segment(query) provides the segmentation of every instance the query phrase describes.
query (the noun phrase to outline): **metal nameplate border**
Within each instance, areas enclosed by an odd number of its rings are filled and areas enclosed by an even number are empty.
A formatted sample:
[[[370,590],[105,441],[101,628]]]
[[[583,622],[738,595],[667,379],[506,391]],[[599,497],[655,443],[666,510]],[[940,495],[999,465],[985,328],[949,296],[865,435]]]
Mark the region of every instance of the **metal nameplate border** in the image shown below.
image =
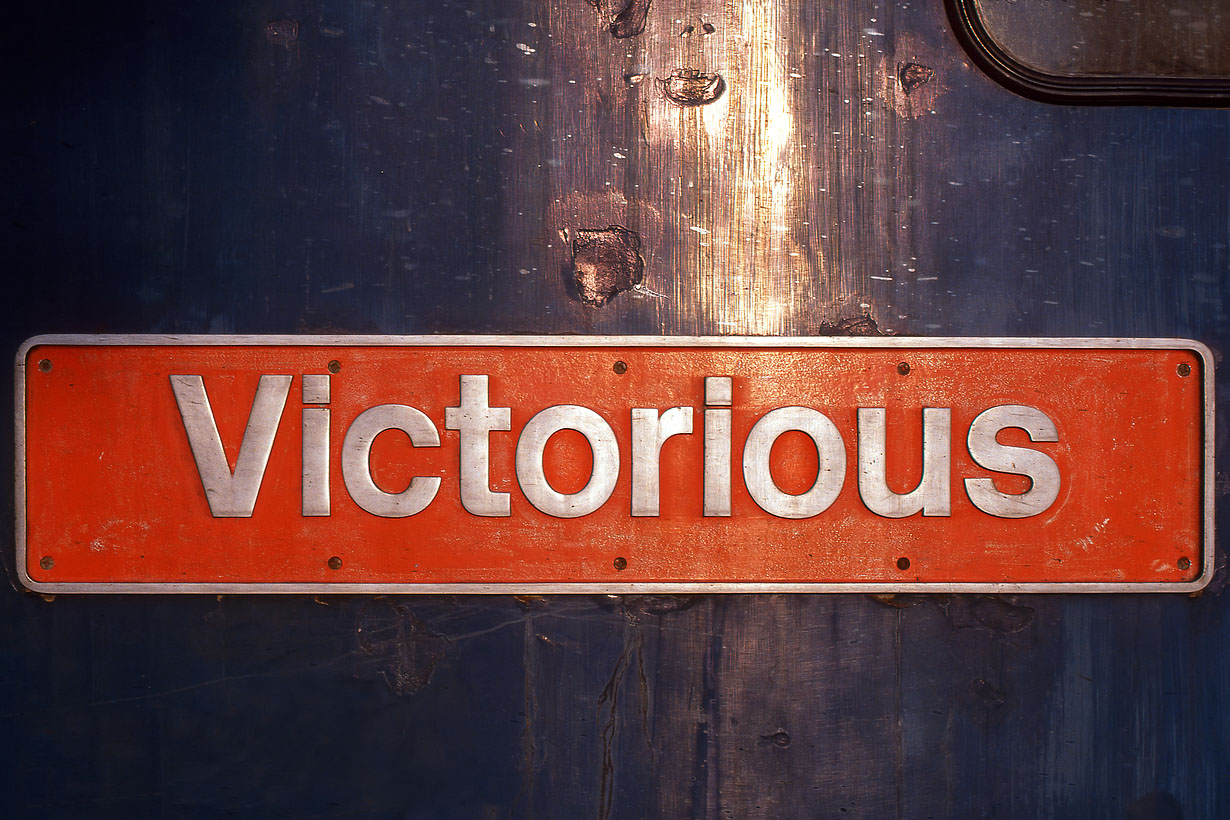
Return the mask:
[[[1210,582],[1214,569],[1214,453],[1215,403],[1214,358],[1210,348],[1197,341],[1180,338],[1012,337],[682,337],[586,335],[260,335],[56,334],[31,337],[18,350],[15,372],[15,486],[16,568],[23,585],[36,593],[145,594],[464,594],[594,595],[768,593],[1109,593],[1198,592]],[[361,583],[37,583],[27,574],[26,447],[25,377],[28,352],[39,345],[104,346],[182,346],[467,347],[790,348],[871,349],[1055,349],[1188,350],[1201,356],[1203,385],[1202,572],[1195,580],[1179,583],[820,583],[732,582],[367,584]]]

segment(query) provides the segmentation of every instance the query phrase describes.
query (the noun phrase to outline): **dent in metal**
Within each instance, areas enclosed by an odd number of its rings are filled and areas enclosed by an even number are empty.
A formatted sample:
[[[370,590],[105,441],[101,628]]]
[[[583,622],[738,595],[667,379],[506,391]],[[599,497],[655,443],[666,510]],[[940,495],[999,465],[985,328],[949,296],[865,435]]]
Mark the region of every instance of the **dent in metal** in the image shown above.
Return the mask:
[[[717,73],[703,73],[695,69],[687,68],[677,68],[666,77],[658,79],[665,97],[673,103],[682,107],[692,107],[710,104],[718,99],[725,90],[725,80]]]
[[[621,8],[618,3],[611,0],[587,0],[591,6],[595,6],[603,17],[610,20],[607,29],[615,39],[625,39],[639,35],[644,31],[652,0],[624,0]]]
[[[611,225],[604,229],[580,229],[573,232],[572,247],[573,254],[572,273],[579,297],[587,305],[599,308],[616,295],[641,284],[644,278],[645,263],[639,252],[642,243],[638,234],[618,225]]]

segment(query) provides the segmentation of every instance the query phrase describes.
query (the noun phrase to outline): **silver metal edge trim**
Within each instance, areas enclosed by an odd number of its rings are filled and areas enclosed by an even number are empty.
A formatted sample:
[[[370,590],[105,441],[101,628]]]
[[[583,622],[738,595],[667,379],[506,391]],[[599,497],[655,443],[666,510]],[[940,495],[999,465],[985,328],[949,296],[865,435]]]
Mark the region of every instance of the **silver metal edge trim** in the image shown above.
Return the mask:
[[[24,586],[37,592],[42,585],[29,577],[27,561],[26,479],[25,394],[26,362],[29,352],[34,346],[34,340],[28,340],[19,349],[15,364],[14,395],[15,429],[14,435],[15,461],[14,494],[16,561],[15,569],[19,579]]]
[[[1214,355],[1209,347],[1197,341],[1188,341],[1189,348],[1201,356],[1204,398],[1203,441],[1204,448],[1203,517],[1202,573],[1190,583],[1192,593],[1204,589],[1212,580],[1215,570],[1215,479],[1216,473],[1215,450],[1216,428],[1215,403],[1216,389]]]
[[[869,337],[618,336],[396,335],[267,335],[49,334],[30,337],[18,349],[15,372],[15,505],[18,575],[24,586],[37,593],[124,594],[550,594],[855,593],[1194,593],[1210,583],[1214,570],[1215,379],[1212,350],[1199,341],[1181,338],[1085,337]],[[1202,357],[1204,385],[1204,467],[1202,575],[1190,582],[1166,583],[865,583],[786,583],[700,582],[489,584],[417,584],[41,583],[29,578],[26,561],[25,387],[26,361],[32,348],[43,345],[222,346],[318,346],[625,347],[884,348],[1188,349]]]
[[[361,594],[593,595],[655,594],[906,593],[940,594],[944,593],[1037,594],[1078,593],[1192,593],[1202,588],[1191,582],[1171,585],[1153,583],[1127,584],[1099,583],[1007,583],[1003,584],[947,583],[864,584],[855,582],[816,583],[651,582],[611,584],[563,582],[528,584],[247,584],[175,583],[157,584],[91,583],[75,584],[59,583],[35,584],[32,591],[40,593],[101,594],[301,594],[328,595]]]
[[[356,335],[334,334],[312,335],[196,334],[172,335],[148,334],[53,334],[31,337],[20,348],[23,354],[38,345],[227,346],[362,346],[385,347],[409,346],[508,347],[654,347],[853,348],[932,348],[1173,349],[1191,349],[1203,353],[1209,349],[1201,343],[1190,339],[1161,337],[1028,337],[816,336],[782,337],[758,336],[538,335]]]

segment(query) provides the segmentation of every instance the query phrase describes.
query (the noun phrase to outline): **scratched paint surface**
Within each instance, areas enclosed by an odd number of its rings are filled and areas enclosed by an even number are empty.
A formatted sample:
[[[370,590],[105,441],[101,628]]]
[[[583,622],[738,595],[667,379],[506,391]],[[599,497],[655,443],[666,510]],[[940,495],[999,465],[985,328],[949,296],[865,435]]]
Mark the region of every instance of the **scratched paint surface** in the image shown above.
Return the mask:
[[[42,332],[544,332],[1180,336],[1226,347],[1228,115],[1224,110],[1050,106],[1018,98],[978,73],[949,32],[940,2],[653,2],[642,33],[619,39],[586,0],[390,3],[295,0],[239,3],[19,6],[4,28],[11,115],[4,124],[6,293],[3,328],[10,349]],[[1227,814],[1230,666],[1224,568],[1202,596],[761,596],[488,598],[38,597],[10,585],[0,596],[0,692],[6,809],[20,817],[787,817],[1206,818]],[[616,269],[591,281],[630,284],[596,309],[582,301],[576,272],[599,256],[576,239],[617,225],[639,235],[602,258],[645,261],[640,288]],[[727,88],[710,104],[680,108],[654,90],[678,68],[722,75]]]

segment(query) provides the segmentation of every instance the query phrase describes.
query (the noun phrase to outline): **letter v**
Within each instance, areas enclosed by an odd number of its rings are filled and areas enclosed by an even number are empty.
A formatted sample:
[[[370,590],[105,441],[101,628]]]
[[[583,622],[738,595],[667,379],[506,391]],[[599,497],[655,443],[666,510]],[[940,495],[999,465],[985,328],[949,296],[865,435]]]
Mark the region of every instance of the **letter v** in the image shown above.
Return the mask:
[[[269,458],[293,377],[288,375],[261,375],[233,473],[229,466],[202,378],[198,375],[170,375],[170,381],[211,512],[214,517],[251,517]]]

